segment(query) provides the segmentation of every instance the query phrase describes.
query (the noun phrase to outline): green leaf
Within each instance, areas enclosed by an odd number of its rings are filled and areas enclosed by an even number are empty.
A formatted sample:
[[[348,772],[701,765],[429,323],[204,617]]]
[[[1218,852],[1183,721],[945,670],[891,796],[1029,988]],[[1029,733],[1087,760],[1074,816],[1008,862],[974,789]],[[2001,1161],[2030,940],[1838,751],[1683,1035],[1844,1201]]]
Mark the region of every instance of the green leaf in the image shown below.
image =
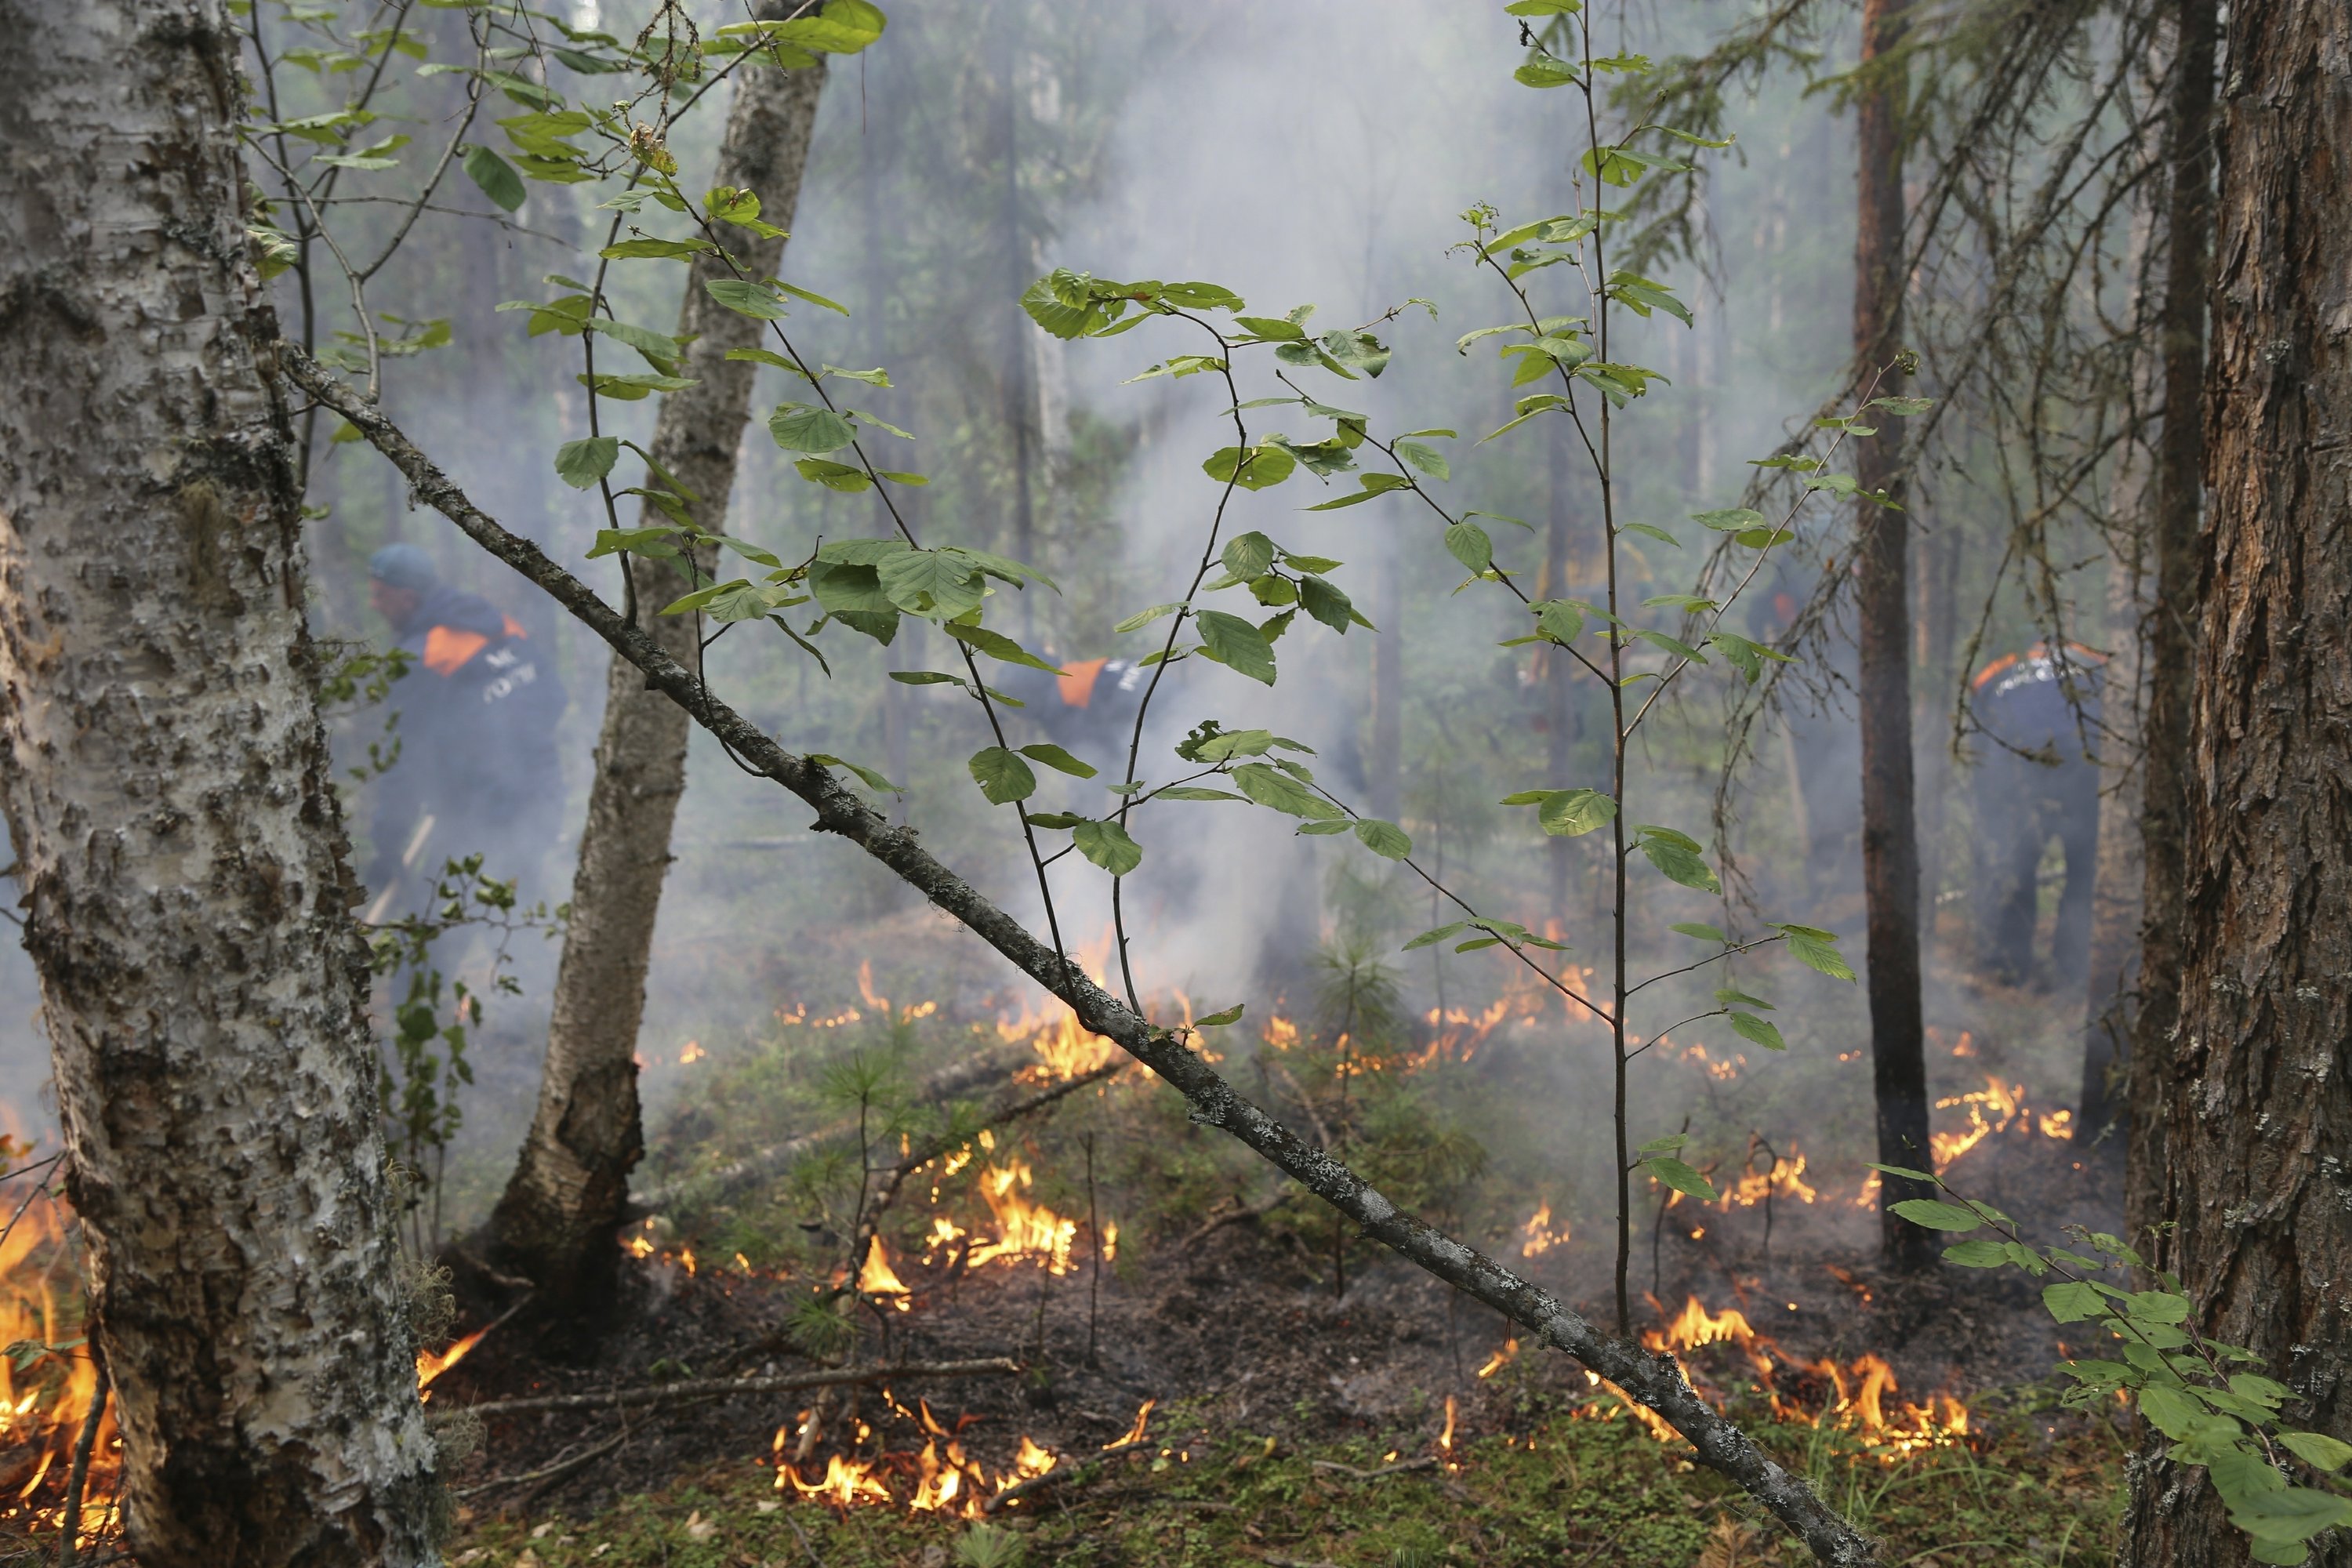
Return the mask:
[[[2066,1323],[2105,1316],[2107,1309],[2104,1299],[2091,1284],[2081,1281],[2064,1281],[2045,1287],[2042,1293],[2045,1307],[2058,1322]],[[1969,1211],[1954,1211],[1965,1214]]]
[[[1303,783],[1276,766],[1260,762],[1237,765],[1230,773],[1236,785],[1254,803],[1299,817],[1313,820],[1345,821],[1346,814]]]
[[[1033,770],[1017,754],[1003,747],[991,746],[975,752],[969,760],[968,770],[991,804],[1003,805],[1026,799],[1035,792],[1038,784]]]
[[[565,443],[559,447],[554,461],[555,471],[565,483],[576,489],[585,489],[594,485],[608,475],[617,461],[619,444],[616,437],[595,437]]]
[[[1652,826],[1643,826],[1637,847],[1661,874],[1677,884],[1709,892],[1720,893],[1720,883],[1695,847],[1693,841],[1679,834]]]
[[[740,279],[706,279],[704,287],[714,300],[732,311],[760,320],[770,321],[785,319],[790,313],[773,294],[755,282]]]
[[[1123,876],[1136,868],[1142,858],[1141,848],[1114,819],[1082,823],[1073,832],[1073,843],[1086,858],[1117,877]]]
[[[942,672],[917,670],[894,670],[887,673],[894,681],[910,685],[951,684],[961,689],[970,689],[964,678]]]
[[[1260,445],[1244,450],[1236,447],[1222,447],[1202,464],[1203,471],[1215,480],[1234,483],[1252,491],[1266,489],[1284,481],[1296,470],[1297,461],[1289,453],[1277,447]]]
[[[1153,798],[1160,799],[1187,801],[1240,801],[1245,797],[1223,791],[1196,786],[1178,785],[1166,787],[1153,793]]]
[[[1492,563],[1492,547],[1490,538],[1477,524],[1466,521],[1451,524],[1444,533],[1444,544],[1449,552],[1473,574],[1485,573]]]
[[[841,416],[826,408],[793,403],[779,405],[767,423],[775,443],[784,450],[821,456],[850,446],[856,439],[855,427]]]
[[[1621,532],[1633,532],[1654,538],[1677,549],[1681,548],[1679,541],[1673,535],[1663,529],[1648,523],[1636,521],[1621,524]]]
[[[1789,925],[1775,925],[1784,934],[1789,950],[1801,963],[1833,979],[1853,982],[1856,975],[1837,949],[1835,935],[1811,928]]]
[[[1681,1160],[1662,1154],[1646,1156],[1640,1163],[1664,1185],[1706,1203],[1715,1202],[1718,1194],[1709,1182],[1696,1170]]]
[[[851,314],[847,308],[827,298],[778,279],[774,286],[786,294],[846,317]]]
[[[1912,1199],[1892,1205],[1892,1212],[1909,1222],[1926,1228],[1948,1232],[1963,1233],[1979,1228],[1983,1223],[1982,1217],[1971,1210],[1937,1200],[1927,1199]]]
[[[1353,830],[1360,842],[1376,854],[1393,860],[1403,860],[1412,853],[1410,837],[1395,825],[1383,820],[1366,818],[1356,821]]]
[[[2006,1246],[1997,1241],[1979,1238],[1961,1242],[1945,1249],[1943,1256],[1947,1261],[1961,1267],[1982,1268],[2000,1267],[2009,1260]]]
[[[1736,1032],[1743,1037],[1766,1048],[1779,1051],[1787,1049],[1786,1043],[1777,1026],[1755,1015],[1741,1011],[1734,1011],[1729,1014],[1729,1019]]]
[[[953,550],[905,550],[891,552],[877,563],[879,584],[895,607],[910,614],[950,619],[979,607],[983,596],[982,576],[968,557]]]
[[[1415,441],[1400,440],[1394,444],[1394,453],[1398,458],[1411,468],[1442,481],[1450,479],[1450,468],[1446,459],[1433,448]]]
[[[1646,642],[1673,656],[1704,665],[1708,661],[1700,651],[1665,634],[1649,629],[1635,629],[1631,634],[1633,638]]]
[[[1097,777],[1097,769],[1076,758],[1060,746],[1045,742],[1023,746],[1019,749],[1022,754],[1066,774],[1081,778]]]
[[[856,763],[829,754],[814,753],[807,758],[810,762],[824,765],[846,768],[877,791],[903,795],[903,789],[890,782],[880,773]]]
[[[1239,580],[1247,581],[1259,577],[1271,567],[1276,550],[1271,540],[1262,532],[1249,531],[1229,541],[1223,551],[1221,558],[1228,572]]]
[[[507,212],[516,211],[523,205],[528,194],[520,174],[494,150],[476,143],[467,148],[462,158],[462,165],[466,173],[492,202]]]
[[[1371,473],[1360,476],[1360,491],[1303,509],[1311,511],[1331,510],[1355,505],[1391,491],[1412,489],[1412,481],[1408,478],[1397,475]]]
[[[1704,922],[1682,922],[1672,925],[1669,929],[1696,940],[1708,941],[1727,945],[1729,941],[1721,931],[1714,925]]]
[[[1411,951],[1433,945],[1465,929],[1467,921],[1455,921],[1421,933],[1404,943],[1400,951]]]
[[[1012,638],[985,627],[950,620],[940,626],[947,634],[979,652],[1004,662],[1013,663],[1059,675],[1065,672],[1028,651]]]
[[[2352,1445],[2323,1434],[2285,1429],[2277,1434],[2278,1441],[2299,1458],[2324,1473],[2333,1473],[2352,1459]]]
[[[1590,789],[1573,789],[1549,793],[1539,804],[1539,822],[1547,835],[1557,837],[1578,837],[1612,822],[1617,814],[1617,804],[1610,795]]]
[[[1543,89],[1572,85],[1580,79],[1574,68],[1539,47],[1530,47],[1524,60],[1513,72],[1514,79],[1528,87]],[[1506,7],[1507,11],[1518,15],[1554,14],[1559,0],[1514,0],[1514,4]],[[1538,6],[1539,10],[1521,10],[1522,5]]]
[[[856,493],[870,488],[872,482],[864,470],[855,466],[814,457],[796,459],[793,466],[803,477],[828,489],[847,493]]]
[[[1230,1025],[1240,1020],[1245,1010],[1245,1004],[1237,1004],[1232,1006],[1193,1020],[1194,1028],[1220,1026]]]
[[[1186,607],[1181,603],[1169,603],[1151,606],[1118,623],[1113,628],[1115,633],[1123,635],[1139,630],[1163,616],[1179,612]]]
[[[600,258],[610,259],[648,258],[686,259],[715,249],[708,241],[697,240],[679,241],[641,237],[605,247],[598,252]]]
[[[2284,1550],[2259,1560],[2273,1562],[2303,1562],[2304,1543],[2321,1531],[2352,1521],[2352,1500],[2311,1488],[2289,1487],[2278,1490],[2260,1491],[2231,1500],[2231,1521],[2254,1537],[2257,1546],[2275,1542],[2293,1551],[2291,1557]],[[2147,1394],[2157,1391],[2152,1388],[2142,1394],[2143,1408]]]
[[[1931,1185],[1939,1184],[1937,1178],[1928,1173],[1912,1168],[1874,1163],[1865,1163],[1865,1168],[1906,1180],[1914,1181]]]
[[[1238,616],[1217,611],[1202,611],[1196,618],[1202,637],[1205,656],[1271,688],[1276,682],[1276,662],[1270,643],[1259,627]]]
[[[2134,1292],[2126,1298],[2126,1311],[2133,1320],[2176,1325],[2186,1321],[2192,1305],[2185,1295],[2161,1291]]]
[[[2205,1414],[2203,1406],[2186,1392],[2160,1384],[2150,1384],[2139,1390],[2138,1403],[2141,1413],[2165,1435],[2177,1439],[2187,1435],[2190,1424]]]

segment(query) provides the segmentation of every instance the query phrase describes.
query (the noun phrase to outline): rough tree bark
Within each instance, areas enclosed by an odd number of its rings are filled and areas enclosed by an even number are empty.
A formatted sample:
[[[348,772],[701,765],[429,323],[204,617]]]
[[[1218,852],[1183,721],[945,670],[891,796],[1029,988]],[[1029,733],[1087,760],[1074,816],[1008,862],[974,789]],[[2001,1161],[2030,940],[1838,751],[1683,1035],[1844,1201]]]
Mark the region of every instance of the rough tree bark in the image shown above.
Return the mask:
[[[365,1024],[366,970],[304,616],[305,567],[292,434],[269,360],[277,326],[248,259],[235,121],[244,102],[236,37],[217,0],[0,0],[0,778],[52,1047],[71,1199],[89,1245],[95,1341],[118,1390],[129,1542],[148,1568],[402,1567],[433,1562],[434,1453],[422,1419]]]
[[[498,1264],[535,1282],[539,1313],[588,1323],[609,1305],[617,1278],[616,1228],[625,1217],[628,1174],[644,1152],[635,1059],[655,929],[677,805],[685,785],[688,721],[625,659],[613,659],[566,939],[556,982],[540,1101],[516,1169],[489,1223],[488,1247]],[[680,315],[680,336],[694,336],[680,373],[696,384],[665,398],[650,450],[697,500],[692,510],[706,529],[722,531],[756,366],[725,358],[729,348],[755,346],[764,323],[718,305],[703,284],[734,275],[712,257],[692,263]],[[821,58],[814,69],[749,68],[740,77],[713,182],[753,191],[768,222],[789,226],[795,207],[825,68]],[[696,618],[653,614],[690,589],[687,575],[673,563],[630,557],[640,619],[672,658],[698,668]],[[755,276],[779,267],[783,242],[730,229],[730,243]]]
[[[1910,692],[1906,515],[1866,501],[1857,502],[1859,704],[1868,1004],[1871,1017],[1878,1154],[1881,1163],[1925,1170],[1929,1148],[1919,944],[1919,859],[1915,818]],[[1854,363],[1865,379],[1888,363],[1899,346],[1905,278],[1901,81],[1882,68],[1857,95],[1858,211],[1853,314]],[[1931,1266],[1937,1250],[1934,1235],[1893,1215],[1894,1202],[1930,1194],[1927,1184],[1888,1176],[1882,1191],[1882,1253],[1889,1266],[1908,1270]],[[1857,441],[1857,478],[1863,489],[1899,495],[1899,435],[1892,428]],[[1864,0],[1862,56],[1865,70],[1899,43],[1909,0]],[[1900,393],[1902,377],[1890,372],[1880,384],[1882,395]]]
[[[1693,1392],[1673,1356],[1606,1336],[1556,1298],[1466,1245],[1402,1211],[1342,1162],[1304,1142],[1242,1095],[1177,1034],[1159,1028],[1126,1007],[930,855],[912,830],[892,825],[809,758],[786,752],[533,545],[480,511],[388,420],[291,345],[281,345],[289,378],[346,418],[402,470],[415,495],[549,595],[742,759],[816,811],[815,827],[856,844],[1071,1007],[1086,1028],[1111,1039],[1187,1099],[1190,1121],[1230,1133],[1357,1224],[1363,1235],[1491,1308],[1622,1388],[1691,1440],[1696,1458],[1738,1484],[1832,1568],[1874,1568],[1875,1545]]]
[[[2142,718],[2144,872],[2141,957],[2126,1079],[2126,1214],[2154,1213],[2165,1163],[2163,1100],[2179,1010],[2179,935],[2192,662],[2199,637],[2200,519],[2203,502],[2204,395],[2214,181],[2212,139],[2219,0],[2177,0],[2175,26],[2178,55],[2168,108],[2167,277],[2160,321],[2164,421],[2159,436],[2149,548],[2155,578],[2145,651],[2146,709]]]
[[[2296,1424],[2351,1437],[2352,1207],[2346,1201],[2352,1148],[2352,16],[2339,0],[2241,0],[2231,6],[2210,371],[2205,384],[2205,436],[2212,502],[2199,545],[2185,806],[2175,927],[2178,1019],[2152,1068],[2161,1080],[2161,1166],[2147,1173],[2131,1219],[2152,1233],[2157,1263],[2179,1274],[2206,1332],[2258,1352],[2267,1373],[2294,1388]],[[2135,1467],[2125,1552],[2137,1564],[2244,1563],[2247,1548],[2201,1474],[2160,1461],[2156,1443]],[[2352,1544],[2338,1531],[2314,1542],[2313,1563],[2352,1564]]]

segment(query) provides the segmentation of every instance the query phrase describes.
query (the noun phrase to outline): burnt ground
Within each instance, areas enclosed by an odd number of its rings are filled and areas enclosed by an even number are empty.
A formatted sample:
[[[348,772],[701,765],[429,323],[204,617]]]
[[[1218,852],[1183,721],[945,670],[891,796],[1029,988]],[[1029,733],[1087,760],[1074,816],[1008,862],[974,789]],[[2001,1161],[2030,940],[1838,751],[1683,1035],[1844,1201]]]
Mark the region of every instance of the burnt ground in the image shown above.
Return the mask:
[[[904,1408],[924,1400],[992,1473],[1006,1469],[1023,1434],[1054,1448],[1081,1453],[1118,1439],[1145,1399],[1157,1400],[1151,1432],[1170,1443],[1206,1436],[1370,1437],[1377,1447],[1425,1447],[1453,1394],[1466,1435],[1503,1431],[1531,1407],[1586,1394],[1587,1379],[1566,1357],[1534,1352],[1479,1376],[1512,1335],[1496,1315],[1360,1242],[1352,1248],[1345,1294],[1334,1294],[1328,1255],[1242,1223],[1213,1231],[1188,1248],[1175,1237],[1104,1270],[1091,1307],[1087,1267],[1050,1279],[1033,1266],[1001,1263],[960,1279],[900,1259],[912,1310],[874,1314],[861,1354],[909,1363],[1010,1355],[1029,1368],[1024,1375],[894,1383],[888,1392]],[[1738,1307],[1788,1362],[1883,1355],[1908,1400],[1948,1392],[1982,1407],[1982,1394],[2045,1378],[2063,1352],[2061,1331],[2040,1308],[2037,1284],[2019,1272],[1939,1268],[1910,1279],[1880,1272],[1869,1246],[1874,1216],[1824,1194],[1811,1206],[1779,1200],[1768,1256],[1759,1211],[1708,1214],[1707,1237],[1660,1226],[1657,1295],[1675,1310],[1691,1295],[1714,1310]],[[493,1418],[481,1448],[449,1478],[468,1514],[587,1512],[722,1461],[765,1460],[778,1432],[810,1407],[808,1394],[713,1398],[653,1410],[562,1412]],[[635,1266],[622,1321],[586,1364],[544,1362],[519,1331],[497,1330],[434,1384],[435,1409],[523,1394],[596,1391],[673,1379],[805,1370],[774,1331],[807,1284],[655,1258]],[[2114,1173],[2082,1169],[2070,1144],[2035,1139],[1996,1141],[1965,1156],[1951,1175],[1965,1193],[2027,1218],[2029,1237],[2056,1242],[2062,1223],[2113,1229]],[[863,1451],[919,1449],[921,1430],[869,1389],[830,1403],[815,1463],[854,1446],[859,1421],[872,1427]],[[1529,1264],[1542,1281],[1606,1322],[1607,1259],[1588,1248]],[[1739,1357],[1705,1350],[1685,1356],[1703,1387],[1741,1374]],[[525,1479],[622,1436],[620,1447],[568,1474]],[[1653,1298],[1635,1306],[1636,1328],[1656,1328],[1666,1314]],[[1651,1283],[1647,1245],[1636,1245],[1636,1291]]]

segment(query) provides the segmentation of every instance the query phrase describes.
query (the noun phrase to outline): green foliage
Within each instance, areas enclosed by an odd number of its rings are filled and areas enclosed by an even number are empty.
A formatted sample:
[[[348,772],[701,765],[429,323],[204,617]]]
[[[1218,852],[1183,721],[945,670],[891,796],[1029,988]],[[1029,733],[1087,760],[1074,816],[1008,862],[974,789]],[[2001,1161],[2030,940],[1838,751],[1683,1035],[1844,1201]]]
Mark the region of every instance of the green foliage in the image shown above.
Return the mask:
[[[2093,1322],[2119,1348],[2122,1360],[2080,1358],[2062,1364],[2075,1384],[2065,1403],[2082,1409],[2099,1409],[2120,1394],[2133,1401],[2147,1423],[2171,1442],[2170,1458],[2203,1468],[2258,1563],[2295,1564],[2305,1560],[2311,1537],[2352,1521],[2352,1496],[2336,1489],[2335,1475],[2352,1456],[2352,1444],[2287,1426],[2280,1412],[2295,1391],[2269,1378],[2232,1368],[2261,1364],[2251,1351],[2206,1339],[2178,1277],[2157,1270],[2158,1289],[2132,1291],[2099,1277],[2102,1273],[2147,1268],[2137,1251],[2115,1236],[2071,1226],[2072,1245],[2047,1248],[2026,1243],[2014,1222],[1990,1205],[1953,1194],[1954,1201],[1916,1199],[1894,1205],[1894,1212],[1916,1226],[1959,1236],[1989,1228],[2000,1239],[1974,1238],[1946,1248],[1946,1260],[1965,1268],[2019,1267],[2033,1277],[2058,1276],[2042,1290],[2045,1307],[2058,1323]]]

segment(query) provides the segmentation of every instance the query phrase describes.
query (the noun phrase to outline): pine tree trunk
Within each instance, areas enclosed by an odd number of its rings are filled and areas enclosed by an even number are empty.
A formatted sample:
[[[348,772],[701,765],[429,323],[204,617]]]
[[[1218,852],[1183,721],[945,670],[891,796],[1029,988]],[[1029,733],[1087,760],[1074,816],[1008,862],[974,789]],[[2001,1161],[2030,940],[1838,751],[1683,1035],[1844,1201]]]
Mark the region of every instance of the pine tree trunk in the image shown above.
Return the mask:
[[[403,1567],[433,1562],[434,1457],[421,1416],[365,1016],[367,974],[305,621],[305,566],[291,427],[263,359],[277,327],[249,261],[234,119],[244,100],[236,37],[217,0],[0,0],[0,783],[27,910],[25,939],[40,977],[73,1205],[89,1247],[95,1345],[118,1388],[129,1540],[145,1568]]]
[[[2136,1194],[2135,1227],[2153,1226],[2158,1264],[2179,1274],[2207,1333],[2256,1352],[2265,1372],[2296,1391],[2287,1412],[2296,1426],[2351,1437],[2352,1222],[2345,1173],[2352,1163],[2352,26],[2341,0],[2240,0],[2231,9],[2210,360],[2203,410],[2212,505],[2200,545],[2194,611],[2203,634],[2193,653],[2177,926],[2177,1026],[2158,1061],[2161,1161]],[[2160,1461],[2160,1442],[2141,1456],[2126,1521],[2126,1560],[2142,1564],[2240,1564],[2248,1552],[2203,1475]],[[2315,1564],[2352,1564],[2352,1546],[2338,1531],[2315,1543]]]
[[[537,1312],[592,1324],[609,1304],[617,1275],[616,1228],[625,1218],[628,1174],[644,1152],[635,1058],[655,930],[677,808],[685,785],[688,720],[673,702],[646,689],[643,676],[620,658],[613,660],[565,944],[558,969],[540,1103],[515,1171],[488,1226],[491,1257],[537,1286]],[[680,373],[696,384],[667,395],[658,413],[651,451],[692,495],[697,521],[714,531],[723,528],[756,367],[724,357],[729,348],[755,346],[764,324],[718,305],[703,284],[733,274],[707,256],[692,263],[678,331],[693,338]],[[824,74],[822,59],[813,70],[751,67],[740,78],[713,183],[753,191],[768,222],[789,226],[795,207]],[[653,613],[689,590],[688,576],[671,563],[631,557],[640,620],[676,659],[698,668],[696,617]],[[730,230],[730,244],[756,276],[779,267],[783,242]]]
[[[2198,535],[2203,498],[2204,394],[2214,180],[2212,139],[2218,0],[2177,0],[2177,59],[2167,115],[2169,139],[2166,294],[2161,321],[2165,419],[2158,441],[2150,552],[2155,577],[2146,649],[2142,847],[2145,865],[2141,963],[2126,1075],[2126,1214],[2154,1214],[2165,1163],[2164,1105],[2178,1011],[2188,753],[2200,552]]]
[[[2145,867],[2142,852],[2143,759],[2139,725],[2141,653],[2141,570],[2135,542],[2109,559],[2105,639],[2111,649],[2101,687],[2100,791],[2085,1004],[2084,1063],[2076,1126],[2079,1148],[2097,1147],[2111,1162],[2123,1147],[2110,1129],[2122,1102],[2112,1084],[2131,1022],[2132,981],[2137,963]],[[2137,516],[2147,501],[2147,470],[2135,447],[2113,509],[2118,519]]]
[[[1906,515],[1865,501],[1857,503],[1859,575],[1859,701],[1868,1001],[1871,1017],[1879,1161],[1925,1170],[1929,1147],[1919,943],[1919,879],[1911,736]],[[1857,95],[1859,171],[1853,334],[1856,362],[1865,379],[1892,358],[1899,346],[1902,319],[1904,205],[1899,86],[1880,79]],[[1936,1256],[1933,1235],[1893,1215],[1894,1202],[1927,1194],[1924,1184],[1887,1176],[1882,1193],[1883,1253],[1889,1266],[1906,1269],[1928,1266]],[[1888,427],[1876,437],[1857,438],[1857,479],[1864,489],[1898,492],[1899,434]],[[1899,42],[1908,0],[1864,0],[1862,58],[1865,68]],[[1890,373],[1880,384],[1882,395],[1899,393],[1901,377]]]

